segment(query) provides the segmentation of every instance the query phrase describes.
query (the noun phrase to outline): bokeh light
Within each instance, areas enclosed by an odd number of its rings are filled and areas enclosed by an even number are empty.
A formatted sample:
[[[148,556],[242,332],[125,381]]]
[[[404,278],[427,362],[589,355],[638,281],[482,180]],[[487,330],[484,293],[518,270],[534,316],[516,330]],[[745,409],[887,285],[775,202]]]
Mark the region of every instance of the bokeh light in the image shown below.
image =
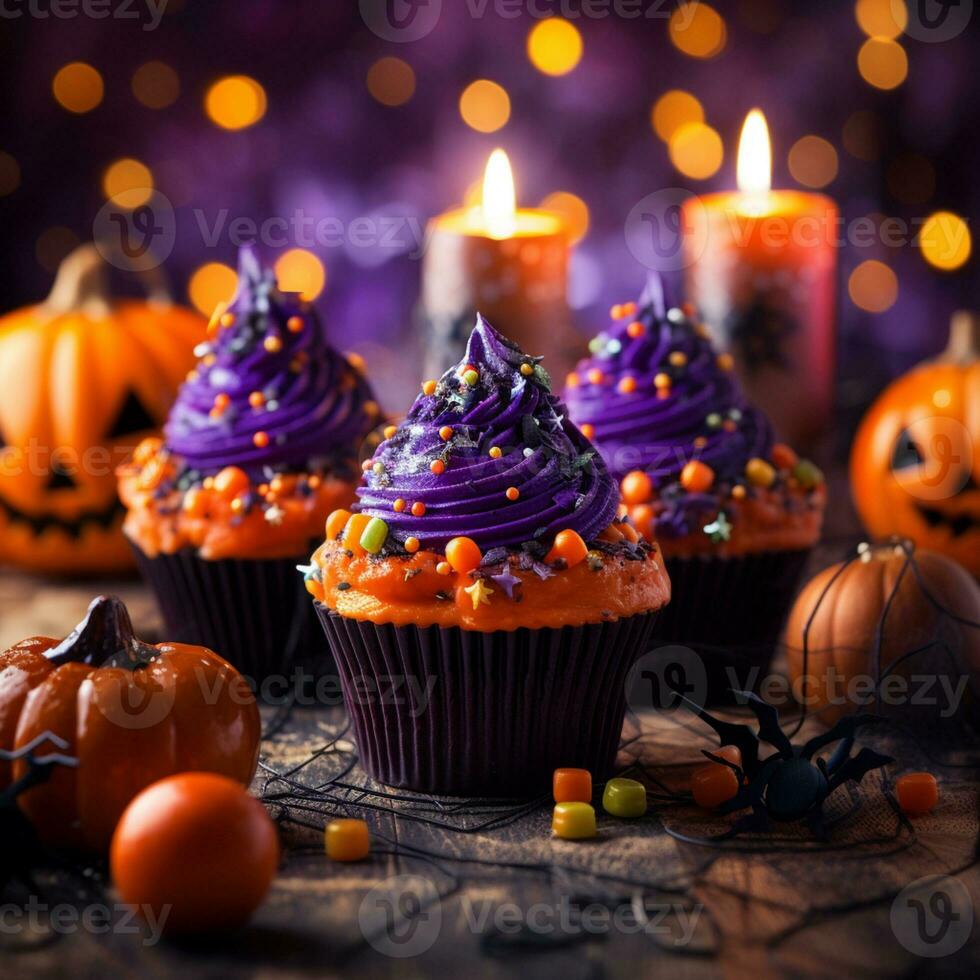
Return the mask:
[[[908,68],[908,61],[906,53],[902,46],[895,41],[885,37],[872,37],[865,41],[858,53],[857,63],[861,76],[869,85],[884,90],[890,90],[901,84],[907,76]]]
[[[173,104],[179,96],[180,84],[176,70],[161,61],[150,61],[139,67],[134,74],[132,80],[132,90],[135,97],[142,105],[152,109],[163,109]]]
[[[868,162],[873,162],[880,157],[882,140],[880,119],[872,110],[858,110],[851,114],[845,122],[842,131],[842,141],[847,152],[856,158]]]
[[[895,38],[904,31],[908,21],[908,13],[903,0],[857,0],[855,7],[855,17],[862,31],[870,37]]]
[[[311,301],[319,296],[326,284],[326,271],[320,259],[311,252],[300,248],[293,248],[282,254],[275,263],[274,268],[279,288],[284,291],[299,293],[304,300]]]
[[[475,130],[485,133],[497,131],[506,124],[510,116],[510,99],[505,89],[495,82],[485,79],[479,79],[468,85],[460,96],[459,111],[465,123]]]
[[[567,20],[556,16],[539,21],[530,31],[527,41],[527,53],[532,64],[541,72],[553,76],[560,76],[569,73],[578,65],[583,53],[583,43],[581,35],[577,28]]]
[[[198,267],[192,275],[188,284],[188,295],[193,306],[205,316],[210,317],[219,303],[228,303],[234,295],[237,284],[237,274],[230,266],[217,262],[211,262]]]
[[[686,124],[704,122],[705,117],[703,108],[700,102],[694,95],[682,90],[670,90],[658,98],[651,111],[651,124],[655,132],[663,141],[668,142],[677,129]]]
[[[53,96],[62,107],[76,114],[81,114],[92,110],[101,103],[104,93],[104,84],[101,74],[92,66],[83,62],[72,62],[62,67],[55,75],[52,84]]]
[[[887,265],[877,260],[867,260],[860,263],[852,272],[848,281],[848,293],[853,303],[860,309],[873,313],[882,313],[893,306],[898,296],[898,281],[896,275]]]
[[[402,105],[409,101],[415,92],[416,80],[414,71],[410,65],[400,58],[390,56],[380,58],[372,64],[367,73],[366,82],[368,91],[378,102],[391,107]]]
[[[590,221],[589,209],[584,200],[571,192],[557,191],[548,195],[541,203],[541,208],[558,213],[562,219],[572,245],[580,242],[588,232]]]
[[[886,173],[886,180],[889,191],[896,200],[908,205],[918,205],[927,202],[934,195],[936,184],[936,172],[931,162],[923,155],[916,153],[906,153],[895,158],[888,166]]]
[[[947,211],[939,211],[930,215],[923,224],[918,241],[924,259],[935,268],[945,271],[952,271],[964,265],[969,258],[972,250],[972,241],[967,222],[957,214]]]
[[[676,169],[686,176],[695,179],[706,179],[714,175],[722,164],[724,152],[721,137],[713,128],[703,123],[688,123],[677,129],[670,138],[668,146],[670,159]]]
[[[795,142],[788,153],[788,166],[791,174],[798,183],[811,188],[822,188],[834,180],[838,172],[838,153],[830,142],[816,135],[806,135]]]
[[[131,158],[123,158],[111,164],[104,173],[102,184],[105,197],[124,209],[134,209],[147,202],[152,195],[154,185],[153,176],[149,168],[138,160]]]
[[[20,186],[21,173],[18,161],[10,153],[0,151],[0,197],[6,196],[14,192]]]
[[[668,24],[669,35],[672,42],[681,52],[695,58],[706,59],[715,57],[724,49],[727,38],[727,30],[724,20],[714,9],[700,0],[690,0],[682,3],[671,14]]]
[[[229,130],[240,130],[251,126],[262,120],[267,108],[267,99],[265,91],[261,84],[251,77],[244,75],[222,77],[208,89],[205,98],[205,109],[208,116],[219,127]]]
[[[35,247],[35,255],[40,265],[49,272],[54,273],[64,258],[81,243],[74,231],[64,226],[53,226],[43,231],[38,237]]]

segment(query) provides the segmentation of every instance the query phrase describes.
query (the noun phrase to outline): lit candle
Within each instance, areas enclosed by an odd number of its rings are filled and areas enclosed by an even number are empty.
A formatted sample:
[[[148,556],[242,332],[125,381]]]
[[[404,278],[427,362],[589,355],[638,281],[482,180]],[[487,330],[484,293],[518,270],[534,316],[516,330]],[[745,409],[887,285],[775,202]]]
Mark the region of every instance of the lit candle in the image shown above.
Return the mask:
[[[543,355],[553,371],[573,361],[575,339],[570,329],[566,296],[569,243],[564,223],[558,214],[542,210],[517,208],[513,174],[505,151],[496,148],[490,156],[484,174],[481,205],[442,213],[431,221],[423,265],[422,308],[426,329],[426,376],[437,377],[461,356],[477,311],[528,352]]]
[[[770,416],[781,437],[809,451],[830,428],[833,394],[838,211],[832,199],[818,193],[771,189],[771,148],[766,120],[760,110],[752,110],[744,122],[738,149],[737,178],[739,190],[690,198],[683,206],[686,297],[692,301],[723,347],[730,349],[750,397]]]

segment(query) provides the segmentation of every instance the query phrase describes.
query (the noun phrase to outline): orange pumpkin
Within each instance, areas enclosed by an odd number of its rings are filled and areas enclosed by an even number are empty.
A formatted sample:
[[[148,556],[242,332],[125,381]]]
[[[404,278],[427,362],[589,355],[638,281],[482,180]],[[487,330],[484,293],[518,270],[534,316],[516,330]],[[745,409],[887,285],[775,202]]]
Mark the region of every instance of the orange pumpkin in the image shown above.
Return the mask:
[[[910,542],[899,545],[862,546],[856,559],[835,565],[816,575],[801,592],[791,612],[784,635],[792,689],[797,698],[806,697],[808,711],[830,724],[860,708],[859,700],[872,696],[872,687],[881,694],[881,711],[908,718],[950,718],[960,695],[948,696],[967,678],[974,692],[962,688],[963,702],[972,704],[980,693],[980,586],[961,566],[939,553],[914,549]],[[883,679],[892,675],[898,678],[881,687]]]
[[[141,439],[163,423],[179,384],[193,364],[193,346],[206,332],[203,318],[156,295],[145,301],[110,301],[105,293],[105,263],[94,245],[83,245],[64,260],[48,300],[0,318],[0,561],[52,574],[109,573],[129,568],[133,561],[121,531],[123,512],[117,498],[114,471]]]
[[[957,560],[976,577],[980,577],[980,316],[962,311],[953,317],[950,343],[943,355],[912,370],[885,389],[863,419],[853,446],[851,458],[851,486],[856,506],[868,531],[877,538],[895,535],[912,539],[917,545],[939,551]]]
[[[261,727],[257,703],[244,678],[230,664],[207,648],[175,643],[148,645],[135,638],[125,605],[116,597],[102,596],[92,602],[85,619],[65,641],[33,636],[0,654],[0,747],[14,752],[49,732],[68,743],[64,753],[77,759],[76,767],[55,766],[48,780],[21,793],[18,803],[43,840],[55,846],[104,851],[125,808],[136,795],[155,781],[179,772],[203,771],[221,774],[247,786],[257,765]],[[30,763],[20,758],[11,764],[0,763],[0,790],[25,776]]]

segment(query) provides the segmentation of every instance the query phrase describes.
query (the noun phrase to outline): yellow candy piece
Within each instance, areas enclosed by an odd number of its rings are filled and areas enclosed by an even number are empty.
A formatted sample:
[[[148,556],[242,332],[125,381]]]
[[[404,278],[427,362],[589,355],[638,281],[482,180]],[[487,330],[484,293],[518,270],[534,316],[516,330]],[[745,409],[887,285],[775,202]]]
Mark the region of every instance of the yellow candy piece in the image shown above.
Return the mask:
[[[592,838],[597,834],[595,811],[590,804],[579,802],[564,802],[556,804],[553,811],[552,827],[554,834],[560,838],[571,840]]]
[[[770,487],[776,479],[776,472],[773,466],[763,459],[756,457],[749,460],[746,465],[745,470],[746,477],[752,485],[765,488]]]
[[[358,861],[368,856],[370,849],[370,836],[368,826],[364,820],[356,819],[337,819],[329,822],[324,832],[325,850],[328,857],[337,861]]]
[[[638,781],[627,778],[615,778],[607,781],[603,794],[602,804],[605,811],[614,816],[625,818],[633,818],[643,816],[647,809],[647,798],[646,789],[643,784]]]

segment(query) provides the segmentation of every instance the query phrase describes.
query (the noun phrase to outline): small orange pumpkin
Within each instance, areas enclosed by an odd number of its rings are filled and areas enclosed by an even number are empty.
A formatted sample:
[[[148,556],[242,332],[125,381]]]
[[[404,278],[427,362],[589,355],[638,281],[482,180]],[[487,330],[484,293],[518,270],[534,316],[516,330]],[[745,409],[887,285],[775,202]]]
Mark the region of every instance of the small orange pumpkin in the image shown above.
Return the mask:
[[[142,439],[162,425],[180,383],[193,365],[193,346],[205,333],[205,321],[195,313],[174,305],[158,291],[146,301],[110,301],[106,294],[104,261],[94,245],[83,245],[64,260],[49,298],[39,305],[19,310],[0,318],[0,561],[51,574],[110,573],[131,567],[132,557],[121,532],[123,512],[116,495],[115,469]]]
[[[947,693],[968,678],[974,697],[964,688],[964,701],[973,702],[980,694],[980,586],[959,564],[936,552],[914,549],[911,543],[862,546],[856,559],[834,565],[817,574],[804,588],[793,606],[784,635],[793,694],[806,697],[808,711],[830,724],[862,707],[858,700],[872,695],[872,685],[882,693],[880,710],[910,718],[950,717],[952,706]],[[893,690],[877,686],[891,674],[899,675]]]
[[[68,743],[63,753],[78,760],[75,767],[55,766],[48,780],[21,793],[18,803],[44,841],[55,846],[96,850],[107,848],[118,820],[131,800],[150,784],[178,772],[201,771],[220,774],[248,786],[257,766],[261,728],[258,706],[246,681],[230,664],[207,648],[176,643],[146,644],[135,638],[126,607],[117,597],[102,596],[93,601],[84,620],[65,641],[32,636],[0,654],[0,748],[16,752],[48,732]],[[19,758],[11,764],[0,762],[0,790],[28,773],[28,761]]]
[[[912,539],[919,546],[939,551],[960,562],[976,577],[980,577],[980,316],[962,311],[953,316],[950,344],[941,356],[912,370],[885,389],[862,421],[851,452],[851,483],[855,504],[868,531],[875,537],[899,536]]]

